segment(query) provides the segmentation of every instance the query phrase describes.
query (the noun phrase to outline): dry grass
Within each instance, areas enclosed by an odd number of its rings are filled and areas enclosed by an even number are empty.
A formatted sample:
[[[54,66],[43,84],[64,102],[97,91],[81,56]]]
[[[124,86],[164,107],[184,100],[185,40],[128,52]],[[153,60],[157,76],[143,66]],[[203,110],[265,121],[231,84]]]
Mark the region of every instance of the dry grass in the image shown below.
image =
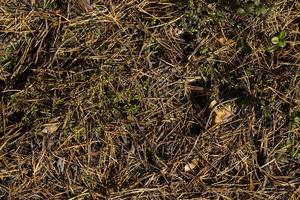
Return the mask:
[[[5,199],[271,199],[300,199],[300,127],[299,123],[300,113],[300,26],[300,4],[291,0],[262,1],[258,6],[251,1],[195,0],[177,1],[122,0],[66,1],[53,0],[37,1],[0,1],[0,108],[1,112],[0,131],[0,198]],[[216,123],[217,112],[209,106],[213,100],[218,108],[230,104],[230,119]],[[270,51],[272,37],[283,31],[287,32],[285,48],[277,47]],[[194,164],[192,169],[186,169],[190,162]],[[265,12],[256,11],[263,5]]]

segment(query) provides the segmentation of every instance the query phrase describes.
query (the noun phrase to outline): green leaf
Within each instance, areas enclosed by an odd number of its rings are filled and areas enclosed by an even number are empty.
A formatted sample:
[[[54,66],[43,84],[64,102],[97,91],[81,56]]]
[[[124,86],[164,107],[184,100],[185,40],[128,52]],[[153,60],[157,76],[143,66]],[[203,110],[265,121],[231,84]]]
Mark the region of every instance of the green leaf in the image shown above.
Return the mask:
[[[296,124],[300,123],[300,116],[296,116],[296,118],[295,116],[293,120]]]
[[[263,15],[267,13],[268,9],[263,6],[262,9],[261,13],[263,14]]]
[[[276,46],[273,46],[269,48],[266,50],[269,52],[274,52],[276,50]]]
[[[260,4],[260,0],[254,0],[254,4],[255,6],[259,6]]]
[[[247,12],[242,8],[238,8],[237,11],[238,14],[245,14]]]
[[[286,31],[282,31],[280,32],[278,37],[281,39],[285,38],[287,36],[287,32]]]
[[[279,41],[278,44],[278,46],[282,48],[286,46],[286,42],[284,41]]]
[[[249,13],[253,13],[255,8],[253,5],[248,5],[250,6],[246,7],[246,12]]]
[[[279,42],[279,38],[276,36],[271,39],[271,40],[273,44],[278,44]]]
[[[298,124],[300,123],[300,110],[298,110],[299,108],[295,110],[294,110],[291,115],[290,118],[293,123]]]
[[[267,51],[271,53],[275,51],[277,48],[276,46],[273,46],[267,49]]]
[[[267,9],[263,6],[260,6],[256,8],[255,13],[257,16],[263,15],[267,13]]]

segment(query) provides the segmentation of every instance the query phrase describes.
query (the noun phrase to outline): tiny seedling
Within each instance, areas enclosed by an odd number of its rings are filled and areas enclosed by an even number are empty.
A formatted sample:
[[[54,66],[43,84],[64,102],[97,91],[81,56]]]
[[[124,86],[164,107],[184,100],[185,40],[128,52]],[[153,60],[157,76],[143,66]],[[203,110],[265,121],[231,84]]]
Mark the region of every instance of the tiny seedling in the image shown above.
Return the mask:
[[[296,109],[291,113],[289,123],[288,125],[290,129],[295,125],[299,125],[300,123],[300,109],[298,108]]]
[[[300,110],[295,110],[297,111],[292,112],[291,117],[291,121],[292,119],[293,123],[298,124],[300,124]]]
[[[255,15],[258,16],[263,15],[267,13],[267,8],[259,1],[261,0],[256,0],[254,1],[255,9],[254,7]]]
[[[244,16],[248,15],[255,16],[261,16],[265,15],[268,11],[268,8],[264,6],[264,4],[259,0],[255,0],[253,4],[250,4],[246,6],[243,9],[242,7],[237,9],[237,13],[240,15]]]
[[[285,37],[287,36],[287,32],[285,31],[281,31],[278,35],[273,37],[271,40],[274,45],[278,45],[279,47],[284,48],[286,45]]]

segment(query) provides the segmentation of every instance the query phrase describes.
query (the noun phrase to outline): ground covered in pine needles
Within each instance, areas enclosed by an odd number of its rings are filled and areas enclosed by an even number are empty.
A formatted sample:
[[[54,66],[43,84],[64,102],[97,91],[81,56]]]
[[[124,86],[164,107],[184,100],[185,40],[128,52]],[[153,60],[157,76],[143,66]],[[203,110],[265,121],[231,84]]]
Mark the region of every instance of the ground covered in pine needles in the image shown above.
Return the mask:
[[[3,0],[0,4],[0,199],[194,199],[299,199],[300,187],[300,2],[292,0],[231,1],[227,0],[95,0],[61,1],[57,0],[23,1]]]

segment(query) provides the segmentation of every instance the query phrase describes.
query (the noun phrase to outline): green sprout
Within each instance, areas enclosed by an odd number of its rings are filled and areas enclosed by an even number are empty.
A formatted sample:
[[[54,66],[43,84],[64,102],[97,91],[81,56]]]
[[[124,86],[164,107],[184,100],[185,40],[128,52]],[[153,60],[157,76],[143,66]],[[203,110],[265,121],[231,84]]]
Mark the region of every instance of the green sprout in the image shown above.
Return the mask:
[[[267,13],[267,8],[259,1],[261,0],[255,0],[254,3],[255,6],[254,11],[256,16],[258,16],[263,15]]]
[[[282,48],[284,48],[286,45],[285,37],[287,36],[287,32],[285,31],[281,31],[278,35],[273,37],[271,40],[273,44],[277,45]]]
[[[293,110],[290,116],[289,124],[288,125],[290,130],[294,125],[299,125],[300,123],[300,108],[297,108]]]
[[[297,110],[293,112],[291,116],[291,121],[292,119],[293,123],[298,124],[300,123],[300,111],[298,110]]]

